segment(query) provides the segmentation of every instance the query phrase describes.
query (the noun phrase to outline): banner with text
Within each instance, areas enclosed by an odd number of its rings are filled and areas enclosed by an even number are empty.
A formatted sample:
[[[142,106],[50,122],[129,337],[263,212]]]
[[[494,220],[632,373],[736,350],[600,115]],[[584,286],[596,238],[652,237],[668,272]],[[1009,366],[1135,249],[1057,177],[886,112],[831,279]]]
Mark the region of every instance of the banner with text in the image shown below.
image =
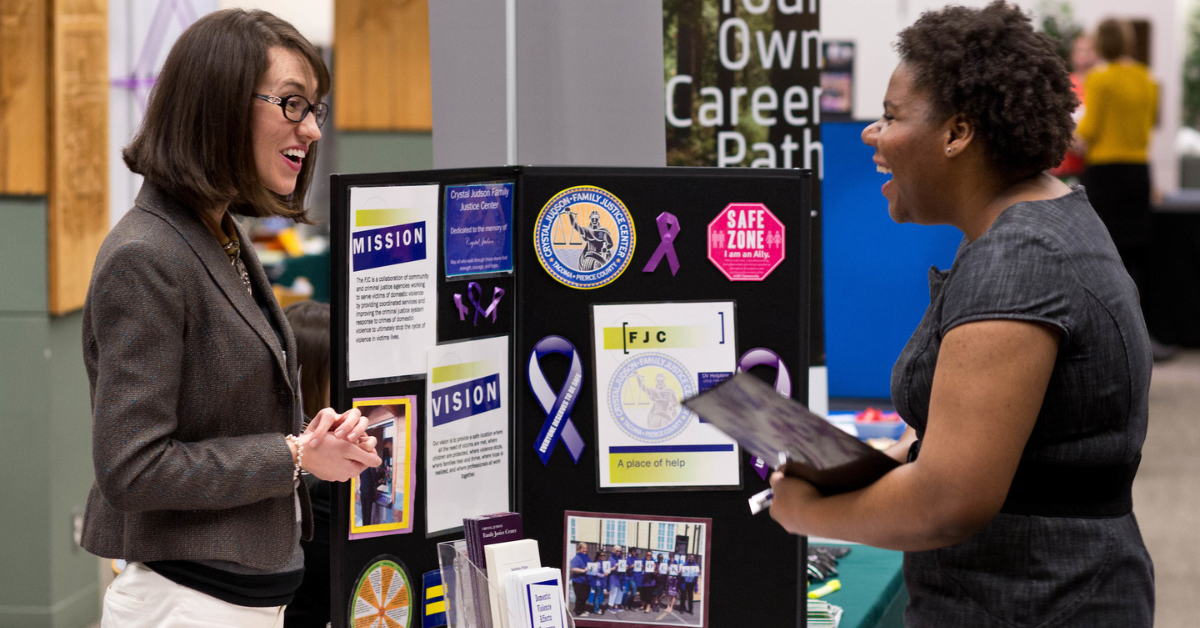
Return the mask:
[[[821,135],[822,73],[826,62],[820,28],[820,0],[663,0],[664,92],[667,166],[801,168],[813,170],[811,238],[808,243],[811,274],[810,365],[824,365],[824,340],[821,247],[821,180],[824,174]]]
[[[665,105],[668,165],[689,166],[809,168],[821,175],[823,150],[820,140],[820,75],[823,64],[818,0],[664,0],[664,43]]]

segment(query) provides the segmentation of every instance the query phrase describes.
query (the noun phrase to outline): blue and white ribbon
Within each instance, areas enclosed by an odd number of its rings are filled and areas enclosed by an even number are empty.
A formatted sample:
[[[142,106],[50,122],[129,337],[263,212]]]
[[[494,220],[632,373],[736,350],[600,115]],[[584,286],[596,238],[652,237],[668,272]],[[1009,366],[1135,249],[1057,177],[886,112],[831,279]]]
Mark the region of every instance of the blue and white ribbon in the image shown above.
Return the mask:
[[[792,385],[789,371],[779,355],[773,351],[762,347],[752,349],[743,354],[738,362],[738,372],[745,372],[756,366],[770,366],[776,368],[776,378],[774,387],[777,392],[785,397],[791,397],[792,391]],[[765,461],[756,456],[751,458],[751,465],[764,481],[768,474],[769,469]]]
[[[530,356],[528,371],[529,386],[546,415],[546,419],[535,442],[535,448],[543,464],[547,465],[551,455],[559,440],[563,441],[574,462],[578,464],[585,446],[582,437],[570,417],[570,413],[581,391],[584,379],[582,363],[574,346],[566,339],[560,336],[552,335],[544,338],[536,344]],[[557,393],[551,387],[540,367],[540,358],[552,353],[563,354],[571,360],[571,365],[562,387]]]

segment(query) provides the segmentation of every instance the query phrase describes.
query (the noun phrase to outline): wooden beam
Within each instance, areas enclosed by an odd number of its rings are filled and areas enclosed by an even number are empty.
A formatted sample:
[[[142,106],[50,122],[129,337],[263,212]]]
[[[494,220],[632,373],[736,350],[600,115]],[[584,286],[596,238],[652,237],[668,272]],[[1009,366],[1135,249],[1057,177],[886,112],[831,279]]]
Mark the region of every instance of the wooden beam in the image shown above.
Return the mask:
[[[49,254],[49,308],[52,314],[61,314],[82,308],[96,255],[109,227],[108,208],[108,135],[107,0],[51,0],[50,125]]]
[[[47,118],[46,61],[47,57],[46,0],[0,0],[0,194],[27,195],[44,195],[47,190]]]
[[[432,128],[428,0],[335,0],[334,61],[334,120],[339,130],[428,131]]]

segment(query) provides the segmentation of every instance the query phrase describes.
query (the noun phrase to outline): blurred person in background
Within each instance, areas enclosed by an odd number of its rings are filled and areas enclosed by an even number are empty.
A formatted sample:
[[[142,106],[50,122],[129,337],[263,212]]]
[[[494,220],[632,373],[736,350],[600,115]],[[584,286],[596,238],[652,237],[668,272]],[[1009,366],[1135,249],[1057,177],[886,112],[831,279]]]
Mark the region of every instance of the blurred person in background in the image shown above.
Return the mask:
[[[1084,87],[1088,102],[1076,132],[1085,145],[1085,170],[1081,176],[1081,182],[1087,190],[1089,199],[1108,230],[1126,268],[1144,298],[1148,289],[1151,230],[1151,183],[1148,162],[1148,150],[1152,129],[1157,124],[1158,88],[1145,66],[1131,57],[1135,39],[1133,25],[1126,20],[1106,19],[1099,24],[1095,36],[1096,47],[1103,61],[1087,75]],[[1151,340],[1154,359],[1159,361],[1172,358],[1176,349]]]
[[[887,453],[900,464],[864,489],[827,496],[801,479],[774,473],[772,516],[791,533],[836,538],[904,551],[904,577],[910,597],[903,622],[907,628],[1010,628],[1018,626],[1113,628],[1152,627],[1155,601],[1154,569],[1133,511],[1132,488],[1147,431],[1151,352],[1136,289],[1106,229],[1089,202],[1094,191],[1069,187],[1045,172],[1062,160],[1075,126],[1071,116],[1078,104],[1065,65],[1048,37],[1035,31],[1021,9],[998,1],[980,9],[953,7],[925,13],[898,37],[899,63],[887,87],[883,117],[862,132],[880,170],[893,176],[882,188],[893,221],[923,225],[950,224],[965,234],[949,271],[929,270],[930,304],[892,371],[892,401],[910,429]],[[1089,116],[1097,96],[1088,82]]]
[[[83,312],[83,354],[91,390],[95,481],[88,498],[82,543],[90,553],[129,562],[105,592],[101,627],[234,626],[241,628],[278,628],[304,577],[304,553],[299,541],[313,534],[308,488],[299,480],[302,470],[329,481],[344,481],[379,462],[362,413],[320,410],[307,427],[299,404],[298,353],[293,334],[246,233],[232,215],[308,220],[303,200],[310,183],[330,79],[321,55],[292,25],[268,13],[235,9],[209,13],[190,26],[173,45],[151,94],[143,125],[122,155],[129,169],[145,177],[134,207],[112,228],[97,256]]]
[[[1072,44],[1070,59],[1071,81],[1074,92],[1080,103],[1073,116],[1077,124],[1082,117],[1086,106],[1086,97],[1085,82],[1087,73],[1098,63],[1099,58],[1095,50],[1094,41],[1091,35],[1084,33],[1075,38]],[[1078,183],[1085,166],[1085,149],[1082,142],[1073,142],[1060,165],[1051,170],[1051,174],[1072,185]]]
[[[330,505],[331,483],[306,472],[301,476],[309,492],[313,524],[312,540],[301,540],[305,568],[303,580],[292,602],[285,609],[285,628],[324,628],[331,621],[330,610]],[[322,409],[330,405],[330,305],[305,299],[283,309],[295,337],[297,360],[300,366],[300,387],[306,416],[317,416]]]

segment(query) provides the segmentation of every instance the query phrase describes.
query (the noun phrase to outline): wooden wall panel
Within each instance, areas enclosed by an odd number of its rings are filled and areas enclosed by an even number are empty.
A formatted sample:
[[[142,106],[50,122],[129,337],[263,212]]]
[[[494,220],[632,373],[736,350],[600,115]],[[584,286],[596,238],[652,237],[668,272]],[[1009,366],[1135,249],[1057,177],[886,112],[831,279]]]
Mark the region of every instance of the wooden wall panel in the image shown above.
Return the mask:
[[[95,258],[108,229],[108,148],[107,0],[52,0],[50,123],[51,138],[49,208],[49,289],[50,311],[56,315],[82,307]]]
[[[47,96],[46,83],[47,59],[46,0],[0,0],[0,194],[41,195],[47,192]]]
[[[428,8],[428,0],[335,0],[334,62],[334,120],[339,130],[429,131],[432,127]]]

